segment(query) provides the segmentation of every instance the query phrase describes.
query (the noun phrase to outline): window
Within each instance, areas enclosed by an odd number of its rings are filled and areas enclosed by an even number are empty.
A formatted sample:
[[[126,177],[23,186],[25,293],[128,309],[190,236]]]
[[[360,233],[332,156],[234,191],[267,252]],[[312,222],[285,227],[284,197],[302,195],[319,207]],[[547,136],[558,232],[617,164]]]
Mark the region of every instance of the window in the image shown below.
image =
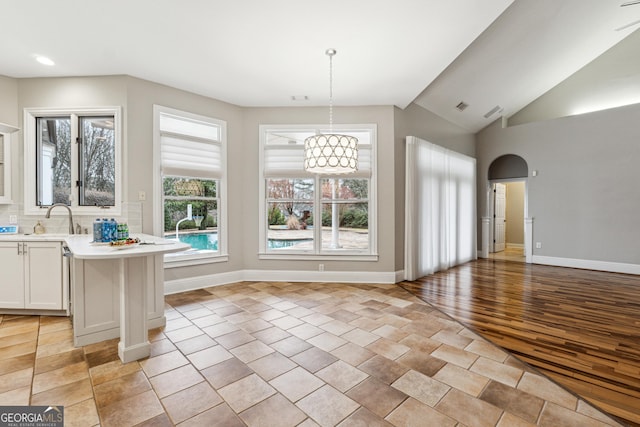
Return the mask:
[[[291,126],[281,127],[261,125],[261,177],[260,250],[262,259],[283,254],[305,257],[336,257],[340,259],[350,256],[368,259],[377,255],[375,228],[375,146],[376,134],[374,125],[346,127],[340,127],[340,132],[358,137],[359,167],[355,174],[330,176],[310,174],[304,170],[304,139],[317,133],[318,127],[310,126],[299,127]]]
[[[41,208],[57,203],[62,203],[71,207],[80,214],[104,214],[104,209],[109,209],[109,215],[117,215],[121,213],[120,198],[120,157],[121,153],[120,122],[120,108],[53,110],[25,109],[25,214],[39,214]]]
[[[154,224],[155,234],[162,235],[166,238],[178,239],[192,246],[192,250],[164,256],[167,266],[179,266],[226,259],[225,204],[225,122],[209,118],[154,105],[155,127],[154,150],[160,176],[156,178],[157,186],[161,188],[161,198],[156,217],[161,219]]]

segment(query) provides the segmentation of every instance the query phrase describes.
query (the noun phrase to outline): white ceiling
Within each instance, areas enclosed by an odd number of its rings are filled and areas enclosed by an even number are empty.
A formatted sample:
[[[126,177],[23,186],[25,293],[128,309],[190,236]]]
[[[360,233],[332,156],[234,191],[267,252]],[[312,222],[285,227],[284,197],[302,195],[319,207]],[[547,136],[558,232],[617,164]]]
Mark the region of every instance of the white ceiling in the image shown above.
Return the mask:
[[[638,26],[615,32],[614,29],[640,19],[640,6],[618,7],[623,0],[341,0],[305,1],[295,0],[108,0],[3,0],[0,30],[0,75],[18,78],[125,74],[179,88],[242,106],[297,106],[328,105],[329,65],[325,50],[333,47],[339,52],[334,58],[334,105],[395,105],[403,109],[413,101],[460,126],[475,132],[497,117],[481,117],[498,104],[506,115],[513,114],[631,33]],[[50,57],[57,64],[49,68],[33,60],[37,54]],[[470,105],[462,114],[454,108],[461,100]],[[307,101],[294,101],[291,96],[308,96]]]

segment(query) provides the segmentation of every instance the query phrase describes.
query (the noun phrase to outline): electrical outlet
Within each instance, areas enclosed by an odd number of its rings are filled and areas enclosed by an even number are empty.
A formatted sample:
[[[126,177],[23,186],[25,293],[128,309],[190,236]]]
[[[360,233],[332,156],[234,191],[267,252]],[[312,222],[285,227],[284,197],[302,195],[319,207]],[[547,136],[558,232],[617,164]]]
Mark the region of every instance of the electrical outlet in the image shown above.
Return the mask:
[[[17,215],[10,215],[9,218],[9,223],[13,225],[16,224],[17,224]]]
[[[324,271],[324,264],[319,264],[319,266],[318,267],[320,272]]]
[[[145,201],[146,199],[146,195],[145,191],[141,191],[143,190],[139,191],[138,197],[139,201]]]
[[[542,247],[542,243],[540,242],[536,242],[536,249],[540,249]]]

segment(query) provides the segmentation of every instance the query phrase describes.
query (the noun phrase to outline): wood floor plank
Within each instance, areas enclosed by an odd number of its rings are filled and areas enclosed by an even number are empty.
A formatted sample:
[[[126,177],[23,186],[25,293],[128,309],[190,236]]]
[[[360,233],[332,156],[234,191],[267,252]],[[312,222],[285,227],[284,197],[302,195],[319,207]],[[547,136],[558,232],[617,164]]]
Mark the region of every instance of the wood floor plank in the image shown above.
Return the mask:
[[[491,259],[473,262],[411,282],[402,282],[401,286],[510,352],[592,403],[635,426],[640,426],[640,276],[536,265]]]

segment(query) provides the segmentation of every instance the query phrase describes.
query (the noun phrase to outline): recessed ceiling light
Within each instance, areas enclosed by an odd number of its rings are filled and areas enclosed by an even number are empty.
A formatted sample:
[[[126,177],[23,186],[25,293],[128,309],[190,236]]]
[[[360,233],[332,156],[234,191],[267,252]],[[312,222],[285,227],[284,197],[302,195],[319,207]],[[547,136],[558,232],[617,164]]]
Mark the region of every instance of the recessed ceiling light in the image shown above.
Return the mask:
[[[35,57],[36,61],[37,61],[42,64],[47,66],[51,66],[55,65],[55,62],[49,58],[41,55],[36,55]]]

